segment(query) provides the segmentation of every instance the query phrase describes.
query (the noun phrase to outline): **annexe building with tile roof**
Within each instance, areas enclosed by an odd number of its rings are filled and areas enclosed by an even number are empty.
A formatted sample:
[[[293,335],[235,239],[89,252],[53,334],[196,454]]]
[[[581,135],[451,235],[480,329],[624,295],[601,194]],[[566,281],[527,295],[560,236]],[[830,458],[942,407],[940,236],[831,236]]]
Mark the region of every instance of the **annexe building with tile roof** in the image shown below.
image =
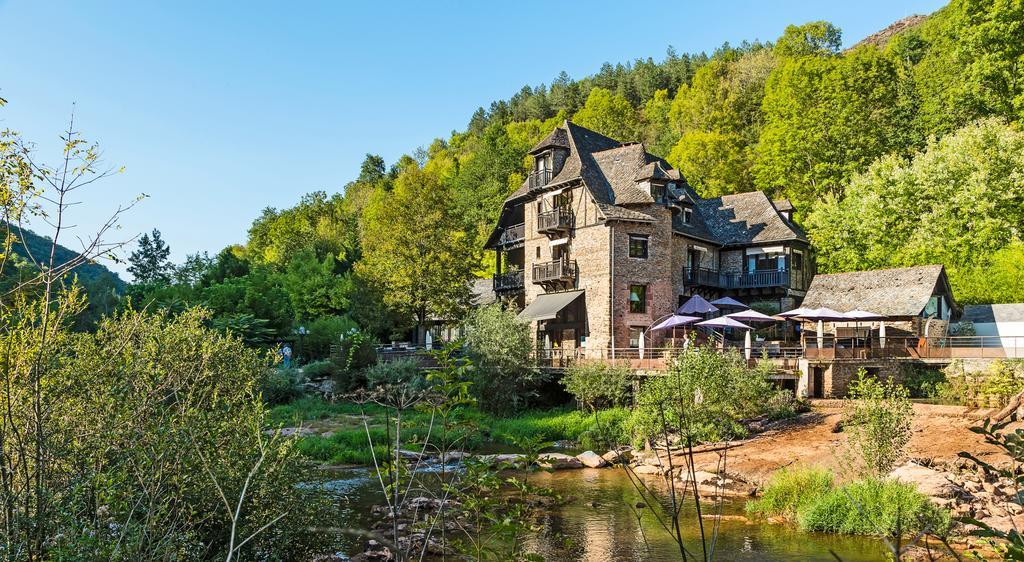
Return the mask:
[[[496,293],[524,308],[522,316],[534,324],[538,343],[566,350],[584,348],[593,356],[614,348],[637,347],[639,334],[694,294],[710,297],[730,296],[767,312],[787,310],[799,304],[815,272],[806,234],[792,221],[793,206],[787,201],[773,201],[760,191],[702,199],[666,161],[648,153],[641,143],[623,143],[567,121],[531,149],[533,169],[521,186],[505,200],[498,222],[485,246],[497,253],[497,271],[492,282]]]

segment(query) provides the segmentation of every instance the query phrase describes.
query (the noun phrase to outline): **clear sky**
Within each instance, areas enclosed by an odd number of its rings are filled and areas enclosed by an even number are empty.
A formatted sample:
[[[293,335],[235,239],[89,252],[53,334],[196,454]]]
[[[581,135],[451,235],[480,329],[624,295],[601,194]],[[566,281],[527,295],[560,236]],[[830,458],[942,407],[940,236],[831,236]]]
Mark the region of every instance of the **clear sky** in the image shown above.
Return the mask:
[[[0,32],[5,52],[0,58],[0,96],[10,102],[0,113],[0,128],[12,128],[35,142],[50,162],[59,154],[56,139],[76,103],[76,128],[101,144],[106,162],[127,167],[125,172],[84,194],[85,203],[74,210],[74,221],[83,232],[96,227],[115,206],[142,192],[150,196],[122,220],[121,238],[158,228],[172,247],[172,259],[245,241],[246,229],[265,206],[287,207],[312,190],[338,191],[356,175],[366,152],[381,154],[387,162],[465,126],[474,109],[510,96],[523,86],[550,82],[563,69],[576,79],[596,72],[604,61],[621,62],[650,56],[660,61],[670,44],[679,52],[710,52],[726,41],[775,40],[787,24],[826,19],[842,28],[846,46],[904,16],[935,11],[943,0],[769,1],[764,0],[567,2],[285,2],[113,2],[0,0]]]

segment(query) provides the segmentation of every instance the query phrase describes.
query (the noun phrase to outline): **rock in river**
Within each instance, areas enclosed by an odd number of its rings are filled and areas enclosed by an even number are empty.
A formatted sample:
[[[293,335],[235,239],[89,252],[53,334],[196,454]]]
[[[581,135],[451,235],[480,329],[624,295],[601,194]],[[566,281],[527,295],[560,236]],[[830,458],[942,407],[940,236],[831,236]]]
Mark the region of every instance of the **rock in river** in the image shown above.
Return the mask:
[[[541,466],[553,469],[560,469],[583,468],[583,463],[575,457],[569,455],[558,453],[543,453],[538,456]]]
[[[601,456],[592,451],[588,450],[576,456],[577,459],[584,465],[591,468],[601,468],[609,464]]]

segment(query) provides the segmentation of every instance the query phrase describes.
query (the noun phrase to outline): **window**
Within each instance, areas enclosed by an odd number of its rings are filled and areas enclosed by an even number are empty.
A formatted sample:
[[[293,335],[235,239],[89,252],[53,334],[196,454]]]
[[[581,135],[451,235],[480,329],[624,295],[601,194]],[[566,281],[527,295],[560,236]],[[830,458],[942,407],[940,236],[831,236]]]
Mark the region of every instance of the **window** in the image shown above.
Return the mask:
[[[631,326],[629,329],[629,348],[638,348],[641,335],[644,329],[643,327],[635,326]]]
[[[757,254],[751,254],[747,255],[747,267],[748,273],[774,271],[784,271],[786,262],[784,254],[778,253],[761,253]]]
[[[633,258],[648,259],[648,236],[644,235],[634,235],[632,233],[629,237],[629,257]]]
[[[693,211],[690,207],[687,206],[683,208],[682,215],[682,220],[684,224],[691,224]]]
[[[549,153],[543,153],[545,154],[538,155],[535,160],[536,165],[536,169],[539,173],[549,169],[548,163]]]
[[[651,195],[656,203],[665,203],[665,186],[660,184],[656,184],[652,183],[650,189]]]
[[[631,313],[646,313],[646,285],[630,285],[629,292],[629,309]]]
[[[541,250],[540,246],[537,246],[536,249],[536,258],[539,259],[541,258]]]
[[[572,203],[572,191],[565,191],[554,196],[553,195],[552,201],[554,208],[570,208]]]

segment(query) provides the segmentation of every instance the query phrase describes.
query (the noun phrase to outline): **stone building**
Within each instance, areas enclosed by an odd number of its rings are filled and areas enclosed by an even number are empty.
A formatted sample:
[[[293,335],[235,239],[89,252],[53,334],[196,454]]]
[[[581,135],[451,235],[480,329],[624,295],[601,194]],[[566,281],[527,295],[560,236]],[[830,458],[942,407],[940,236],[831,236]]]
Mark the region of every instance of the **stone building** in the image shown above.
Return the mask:
[[[824,324],[824,333],[829,334],[825,349],[808,351],[800,363],[799,394],[812,397],[841,397],[846,395],[850,383],[861,369],[873,376],[898,379],[904,366],[919,363],[921,358],[914,351],[947,335],[950,323],[958,320],[962,312],[953,296],[943,265],[924,266],[817,275],[810,284],[802,306],[806,308],[826,307],[844,313],[853,310],[863,310],[883,316],[883,320],[864,322],[829,322]],[[806,335],[816,333],[816,325],[806,322],[802,329]],[[880,326],[885,323],[885,338],[881,337]]]
[[[524,308],[520,316],[533,322],[539,345],[594,356],[607,356],[613,348],[637,347],[639,334],[695,293],[708,297],[732,296],[769,313],[788,309],[799,303],[815,272],[807,238],[792,219],[793,207],[787,200],[773,201],[760,191],[705,199],[700,197],[667,162],[646,152],[642,144],[617,141],[567,121],[532,148],[533,170],[519,188],[506,199],[497,224],[485,246],[497,253],[497,271],[492,282],[496,294]],[[648,346],[662,343],[649,339]]]

